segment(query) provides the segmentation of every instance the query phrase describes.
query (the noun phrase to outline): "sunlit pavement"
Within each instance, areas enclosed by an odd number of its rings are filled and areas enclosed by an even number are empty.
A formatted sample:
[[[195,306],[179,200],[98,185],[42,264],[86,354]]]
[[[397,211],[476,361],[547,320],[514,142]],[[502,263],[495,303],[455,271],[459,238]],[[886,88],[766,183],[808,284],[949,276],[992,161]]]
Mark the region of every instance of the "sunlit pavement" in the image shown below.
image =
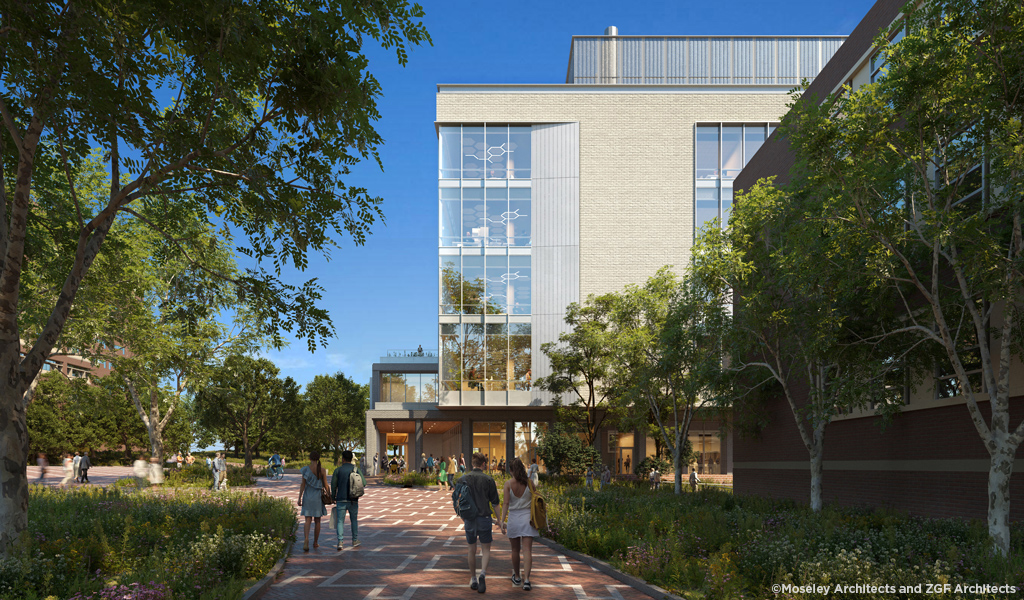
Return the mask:
[[[437,490],[409,489],[370,484],[359,504],[359,536],[362,546],[352,549],[349,524],[345,528],[345,550],[336,552],[337,534],[328,528],[328,517],[323,517],[319,548],[312,548],[313,534],[311,527],[309,553],[303,552],[301,520],[284,569],[262,598],[269,600],[337,598],[356,600],[425,600],[456,597],[480,597],[470,589],[462,521],[453,513],[450,495]],[[487,598],[536,598],[540,600],[641,600],[648,596],[590,567],[535,542],[531,592],[513,587],[509,579],[512,571],[509,542],[496,527],[487,576]],[[281,481],[260,477],[255,487],[231,488],[236,491],[260,490],[272,496],[287,498],[296,507],[300,475],[287,474]],[[133,474],[131,467],[93,467],[89,472],[90,486],[106,486]],[[62,469],[50,466],[43,484],[57,486],[63,475]],[[39,469],[33,466],[28,468],[29,483],[38,483]]]

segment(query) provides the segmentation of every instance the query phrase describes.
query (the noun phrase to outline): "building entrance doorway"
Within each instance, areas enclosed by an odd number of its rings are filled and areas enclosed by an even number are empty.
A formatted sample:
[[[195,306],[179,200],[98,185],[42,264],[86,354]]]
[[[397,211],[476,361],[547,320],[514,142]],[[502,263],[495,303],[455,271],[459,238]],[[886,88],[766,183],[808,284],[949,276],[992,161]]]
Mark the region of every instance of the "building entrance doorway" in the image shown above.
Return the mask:
[[[618,474],[631,474],[634,466],[633,463],[633,448],[620,448],[618,450],[619,455],[617,460]]]

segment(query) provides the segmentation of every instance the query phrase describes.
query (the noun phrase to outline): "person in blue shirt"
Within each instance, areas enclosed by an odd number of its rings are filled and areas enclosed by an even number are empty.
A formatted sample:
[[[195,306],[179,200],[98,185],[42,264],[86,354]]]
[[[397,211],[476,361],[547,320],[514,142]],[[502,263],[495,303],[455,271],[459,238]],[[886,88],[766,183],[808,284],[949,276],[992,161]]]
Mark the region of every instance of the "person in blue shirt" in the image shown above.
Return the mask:
[[[349,499],[349,485],[351,474],[358,471],[353,461],[353,453],[346,449],[342,454],[342,464],[334,471],[331,489],[335,490],[336,511],[338,511],[336,518],[337,551],[343,550],[343,532],[346,513],[350,516],[352,548],[362,545],[358,539],[358,499]]]

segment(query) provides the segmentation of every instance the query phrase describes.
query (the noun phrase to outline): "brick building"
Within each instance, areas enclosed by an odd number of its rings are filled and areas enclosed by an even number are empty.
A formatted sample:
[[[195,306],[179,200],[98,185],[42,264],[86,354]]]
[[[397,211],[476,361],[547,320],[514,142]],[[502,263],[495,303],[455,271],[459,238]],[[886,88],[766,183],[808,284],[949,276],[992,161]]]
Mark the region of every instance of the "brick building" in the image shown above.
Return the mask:
[[[568,304],[644,282],[663,265],[686,265],[696,229],[708,220],[729,215],[734,178],[769,135],[784,112],[790,90],[803,79],[813,79],[845,39],[839,36],[775,37],[622,36],[612,26],[601,36],[574,36],[565,84],[440,84],[437,89],[439,253],[438,350],[385,357],[374,366],[366,448],[370,456],[393,443],[410,456],[484,452],[495,458],[532,457],[538,433],[552,421],[551,396],[532,387],[531,381],[551,371],[539,347],[562,334]],[[732,469],[731,436],[720,436],[720,423],[697,416],[689,432],[703,473],[728,473]],[[654,441],[637,432],[603,431],[600,438],[604,462],[621,474],[654,452]]]
[[[986,518],[989,455],[969,417],[965,399],[942,385],[943,374],[938,369],[934,377],[912,393],[906,389],[905,405],[893,424],[884,430],[872,410],[837,416],[827,428],[822,483],[823,499],[826,503],[892,507],[921,515],[939,517],[957,516]],[[767,406],[769,425],[755,438],[734,439],[734,489],[737,494],[756,494],[807,502],[810,491],[809,457],[796,428],[790,406],[780,397]],[[874,38],[899,19],[905,3],[899,0],[878,0],[805,92],[805,97],[821,100],[848,84],[853,89],[876,80],[881,67],[873,45]],[[795,160],[784,141],[774,135],[765,143],[733,183],[736,190],[750,189],[760,178],[775,176],[777,185],[787,182]],[[1024,396],[1024,367],[1015,358],[1010,383],[1012,397]],[[1024,417],[1024,404],[1011,400],[1011,423],[1019,423]],[[1019,498],[1024,491],[1024,477],[1011,478],[1011,495]],[[1011,504],[1011,520],[1024,519],[1024,503]],[[978,403],[986,421],[990,416],[988,401]],[[1024,450],[1018,450],[1017,461],[1024,459]]]

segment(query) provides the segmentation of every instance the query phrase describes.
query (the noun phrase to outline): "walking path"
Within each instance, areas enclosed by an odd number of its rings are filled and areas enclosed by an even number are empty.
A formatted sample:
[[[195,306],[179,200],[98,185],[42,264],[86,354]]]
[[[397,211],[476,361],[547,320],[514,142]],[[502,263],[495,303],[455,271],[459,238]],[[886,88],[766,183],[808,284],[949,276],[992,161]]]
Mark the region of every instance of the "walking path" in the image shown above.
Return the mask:
[[[359,504],[359,536],[362,546],[351,549],[350,525],[346,523],[344,551],[336,552],[337,534],[328,527],[328,517],[323,517],[319,548],[312,548],[312,526],[309,553],[302,552],[302,520],[284,569],[276,581],[263,596],[264,600],[315,599],[388,600],[431,600],[450,597],[529,598],[540,600],[650,600],[648,596],[584,564],[560,554],[541,544],[533,543],[532,591],[526,592],[512,586],[509,579],[512,572],[509,541],[495,527],[485,596],[470,590],[466,543],[462,521],[453,513],[450,495],[434,489],[409,489],[370,484]],[[237,491],[259,489],[272,496],[288,498],[294,504],[297,500],[300,476],[286,474],[283,480],[275,481],[260,477],[255,488],[232,488]],[[109,485],[119,478],[132,475],[129,467],[95,467],[89,471],[92,485]],[[38,467],[28,467],[30,481],[38,477]],[[47,476],[46,484],[56,485],[61,477]]]

